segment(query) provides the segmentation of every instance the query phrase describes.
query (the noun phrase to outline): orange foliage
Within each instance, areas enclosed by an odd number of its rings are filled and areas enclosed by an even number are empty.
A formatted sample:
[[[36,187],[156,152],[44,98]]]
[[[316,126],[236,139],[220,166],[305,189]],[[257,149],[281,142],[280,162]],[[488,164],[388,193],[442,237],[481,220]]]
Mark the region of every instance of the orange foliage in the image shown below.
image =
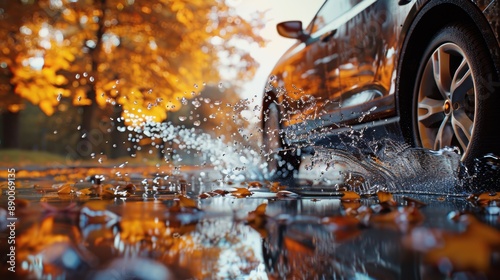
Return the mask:
[[[57,5],[47,0],[34,1],[9,1],[9,5],[0,6],[3,11],[0,21],[0,37],[8,39],[0,41],[0,60],[7,65],[0,68],[0,81],[5,81],[12,86],[0,87],[0,108],[19,108],[20,100],[17,96],[39,106],[46,115],[52,115],[61,98],[73,100],[73,105],[88,105],[95,102],[102,107],[117,104],[121,105],[126,119],[129,125],[138,119],[165,120],[168,111],[177,111],[181,106],[182,97],[191,98],[201,91],[205,83],[218,82],[220,78],[218,71],[213,70],[225,66],[239,74],[238,80],[251,79],[257,65],[246,49],[237,48],[229,42],[235,36],[249,44],[255,42],[263,45],[263,40],[255,31],[263,26],[262,18],[248,21],[236,15],[233,9],[223,1],[193,1],[189,0],[161,1],[150,0],[138,1],[115,0],[97,1],[62,1]],[[223,51],[229,58],[221,62],[220,55]],[[225,61],[236,61],[226,66]],[[94,92],[95,96],[88,94]]]

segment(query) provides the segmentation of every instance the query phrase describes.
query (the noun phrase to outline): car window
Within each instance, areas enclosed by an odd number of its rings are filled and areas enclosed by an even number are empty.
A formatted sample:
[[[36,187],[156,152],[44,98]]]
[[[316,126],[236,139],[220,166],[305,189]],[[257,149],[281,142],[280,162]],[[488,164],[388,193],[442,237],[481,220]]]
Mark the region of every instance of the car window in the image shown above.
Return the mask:
[[[316,32],[327,25],[327,24],[341,16],[354,6],[364,0],[328,0],[324,4],[318,12],[308,28],[311,35]]]

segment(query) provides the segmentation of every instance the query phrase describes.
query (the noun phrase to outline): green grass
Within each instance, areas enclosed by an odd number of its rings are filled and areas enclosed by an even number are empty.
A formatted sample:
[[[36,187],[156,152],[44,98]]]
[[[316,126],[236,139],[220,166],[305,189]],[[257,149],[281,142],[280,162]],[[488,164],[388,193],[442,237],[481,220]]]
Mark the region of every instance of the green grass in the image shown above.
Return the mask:
[[[9,149],[5,150],[1,149],[0,152],[0,166],[16,166],[37,165],[44,166],[61,165],[65,164],[66,160],[64,156],[38,151],[32,151],[13,149]]]

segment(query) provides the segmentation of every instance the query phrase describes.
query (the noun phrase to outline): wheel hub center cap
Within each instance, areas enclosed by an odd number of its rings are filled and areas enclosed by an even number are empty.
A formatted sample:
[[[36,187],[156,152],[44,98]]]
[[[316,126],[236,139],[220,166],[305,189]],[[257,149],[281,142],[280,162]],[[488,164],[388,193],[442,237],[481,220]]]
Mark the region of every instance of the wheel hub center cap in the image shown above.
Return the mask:
[[[453,109],[452,104],[450,100],[446,100],[443,106],[444,113],[447,115],[449,115]]]

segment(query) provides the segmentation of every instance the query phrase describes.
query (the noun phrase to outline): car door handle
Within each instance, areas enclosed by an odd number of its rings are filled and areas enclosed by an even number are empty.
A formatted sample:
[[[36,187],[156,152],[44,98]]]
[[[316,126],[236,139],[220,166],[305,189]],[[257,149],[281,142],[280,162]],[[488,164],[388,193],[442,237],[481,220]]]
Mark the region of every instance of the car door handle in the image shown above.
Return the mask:
[[[323,42],[327,42],[336,34],[337,30],[333,30],[326,32],[320,36],[320,41]]]

